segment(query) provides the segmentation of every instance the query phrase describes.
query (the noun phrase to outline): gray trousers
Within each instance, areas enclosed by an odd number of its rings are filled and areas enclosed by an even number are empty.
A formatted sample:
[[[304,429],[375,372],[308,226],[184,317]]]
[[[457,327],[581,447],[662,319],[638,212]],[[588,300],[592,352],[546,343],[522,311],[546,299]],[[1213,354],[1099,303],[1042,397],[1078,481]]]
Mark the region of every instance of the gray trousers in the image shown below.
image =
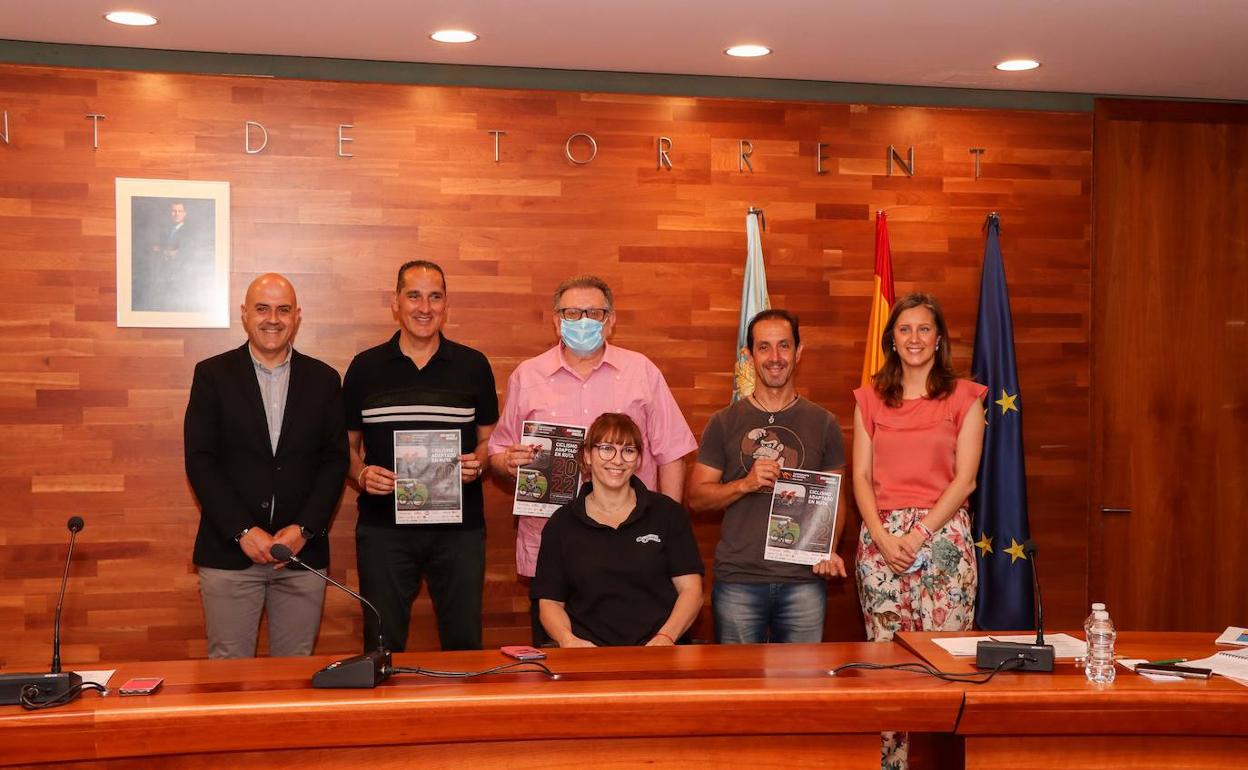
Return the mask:
[[[209,659],[255,657],[261,611],[267,611],[269,635],[269,653],[271,657],[310,655],[319,629],[326,585],[317,575],[302,569],[275,569],[273,565],[254,564],[244,570],[232,570],[198,567],[199,584],[205,615]]]

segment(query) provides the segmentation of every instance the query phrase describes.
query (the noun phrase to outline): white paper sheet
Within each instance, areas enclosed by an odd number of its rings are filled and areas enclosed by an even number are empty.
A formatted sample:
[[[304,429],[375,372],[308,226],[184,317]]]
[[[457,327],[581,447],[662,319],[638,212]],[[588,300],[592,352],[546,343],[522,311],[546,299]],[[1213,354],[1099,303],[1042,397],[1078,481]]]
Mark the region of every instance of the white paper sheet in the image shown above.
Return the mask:
[[[95,683],[103,687],[107,687],[111,676],[115,673],[115,669],[110,669],[106,670],[81,670],[73,672],[80,676],[84,684],[90,682]]]
[[[993,641],[1027,643],[1035,643],[1035,634],[1025,635],[1001,635],[936,639],[932,640],[954,657],[975,657],[978,643],[982,641]],[[1046,635],[1045,643],[1054,646],[1055,659],[1072,659],[1086,655],[1086,643],[1065,633]]]

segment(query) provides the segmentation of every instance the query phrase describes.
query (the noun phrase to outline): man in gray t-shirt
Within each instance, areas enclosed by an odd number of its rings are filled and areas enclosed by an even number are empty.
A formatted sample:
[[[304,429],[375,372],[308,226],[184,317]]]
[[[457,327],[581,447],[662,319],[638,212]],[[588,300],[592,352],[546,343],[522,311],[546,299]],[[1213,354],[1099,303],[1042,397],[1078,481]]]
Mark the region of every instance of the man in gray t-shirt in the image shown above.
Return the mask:
[[[826,577],[846,576],[844,563],[837,554],[813,567],[765,560],[764,554],[773,486],[782,467],[842,473],[845,463],[843,440],[835,415],[798,395],[792,378],[802,352],[798,319],[782,309],[759,312],[751,321],[746,336],[755,376],[755,392],[712,415],[704,432],[689,489],[689,505],[695,510],[725,510],[720,539],[715,554],[713,605],[718,643],[821,642],[826,606]],[[849,490],[842,486],[834,544],[843,524],[844,500]]]

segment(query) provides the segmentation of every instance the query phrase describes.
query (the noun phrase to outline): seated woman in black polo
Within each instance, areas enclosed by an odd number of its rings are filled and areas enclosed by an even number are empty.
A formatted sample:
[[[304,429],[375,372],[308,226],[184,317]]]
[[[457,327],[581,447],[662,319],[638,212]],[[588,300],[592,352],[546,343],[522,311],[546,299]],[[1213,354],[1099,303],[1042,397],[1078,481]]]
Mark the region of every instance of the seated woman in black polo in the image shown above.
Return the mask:
[[[635,476],[643,449],[641,432],[629,416],[606,412],[591,424],[581,459],[582,469],[591,477],[575,500],[555,511],[543,532],[535,576],[531,584],[531,597],[539,602],[540,620],[547,633],[561,647],[629,645],[672,645],[687,631],[701,609],[703,565],[687,513],[680,504],[659,493],[650,491]]]

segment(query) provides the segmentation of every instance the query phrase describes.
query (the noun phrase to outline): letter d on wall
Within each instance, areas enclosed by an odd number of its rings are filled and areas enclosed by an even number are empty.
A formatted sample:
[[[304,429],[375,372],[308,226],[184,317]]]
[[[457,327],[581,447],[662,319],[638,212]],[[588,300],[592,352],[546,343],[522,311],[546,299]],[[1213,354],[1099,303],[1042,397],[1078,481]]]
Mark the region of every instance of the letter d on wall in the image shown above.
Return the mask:
[[[267,131],[260,123],[252,121],[245,121],[245,152],[248,154],[257,154],[264,150],[267,146],[268,140],[268,135]],[[254,148],[252,147],[251,132],[253,127],[259,130],[262,136],[262,140],[259,146]]]

